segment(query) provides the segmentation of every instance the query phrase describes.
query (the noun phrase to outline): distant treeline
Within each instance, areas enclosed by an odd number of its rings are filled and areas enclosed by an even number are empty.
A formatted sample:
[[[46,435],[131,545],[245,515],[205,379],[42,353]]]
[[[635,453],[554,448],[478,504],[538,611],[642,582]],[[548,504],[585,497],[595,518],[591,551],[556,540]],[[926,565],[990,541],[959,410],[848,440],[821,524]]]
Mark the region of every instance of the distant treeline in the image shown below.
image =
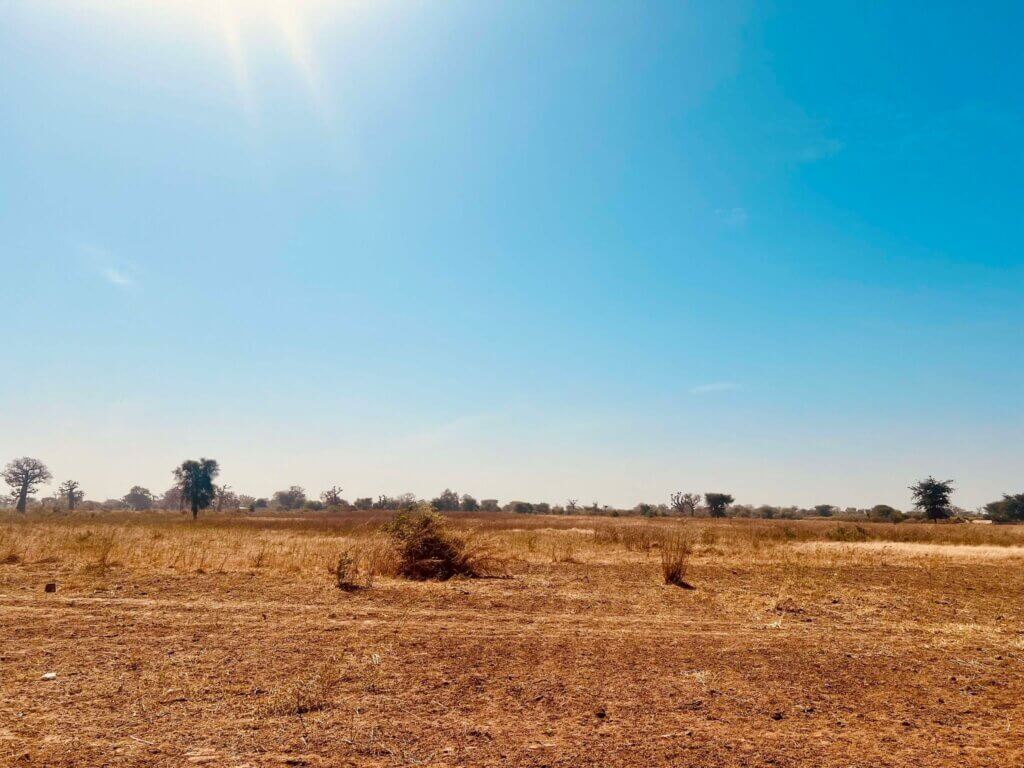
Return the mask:
[[[407,510],[427,505],[437,512],[497,512],[544,515],[586,515],[664,517],[695,517],[781,519],[827,518],[897,522],[909,519],[986,519],[999,523],[1024,522],[1024,494],[1007,495],[972,513],[950,503],[954,483],[929,477],[910,486],[915,505],[907,512],[882,503],[869,508],[845,507],[823,504],[808,507],[737,504],[730,494],[718,492],[694,493],[679,491],[671,494],[667,503],[640,503],[626,510],[594,502],[584,505],[572,498],[561,504],[515,500],[502,503],[492,498],[480,499],[448,489],[428,501],[409,493],[393,496],[361,497],[349,502],[336,485],[311,498],[303,487],[294,485],[263,498],[235,491],[230,485],[214,483],[220,468],[214,459],[187,460],[173,470],[174,483],[161,494],[133,485],[123,497],[102,501],[88,500],[77,481],[67,479],[58,485],[54,494],[35,499],[37,488],[53,480],[45,463],[27,456],[10,462],[0,475],[12,490],[11,496],[0,495],[0,508],[57,512],[115,510],[191,510],[193,517],[206,508],[221,512],[273,510],[280,511],[344,512],[350,510]]]

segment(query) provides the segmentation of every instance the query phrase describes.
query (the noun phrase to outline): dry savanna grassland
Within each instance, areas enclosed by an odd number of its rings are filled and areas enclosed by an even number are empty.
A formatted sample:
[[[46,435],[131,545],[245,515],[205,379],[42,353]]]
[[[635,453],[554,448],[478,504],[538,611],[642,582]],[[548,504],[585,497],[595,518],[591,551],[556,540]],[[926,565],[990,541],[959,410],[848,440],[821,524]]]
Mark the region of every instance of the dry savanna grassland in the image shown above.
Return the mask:
[[[372,514],[303,518],[208,517],[197,522],[157,515],[0,519],[0,766],[843,766],[1024,766],[1024,529],[966,524],[855,524],[839,522],[455,515],[445,534],[465,543],[470,567],[489,577],[422,581],[404,577],[395,536]]]

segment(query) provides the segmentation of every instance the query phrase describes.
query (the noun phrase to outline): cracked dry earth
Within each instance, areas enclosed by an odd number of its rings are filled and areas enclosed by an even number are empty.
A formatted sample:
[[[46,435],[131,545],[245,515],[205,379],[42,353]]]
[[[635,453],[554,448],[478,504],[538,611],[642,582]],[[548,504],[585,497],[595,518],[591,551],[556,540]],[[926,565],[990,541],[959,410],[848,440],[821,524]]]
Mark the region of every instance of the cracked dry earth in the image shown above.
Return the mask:
[[[895,551],[862,553],[853,544],[823,555],[794,547],[750,559],[699,552],[690,571],[694,592],[661,585],[657,557],[628,556],[597,562],[524,564],[511,579],[422,583],[382,580],[371,589],[348,595],[333,588],[327,573],[198,573],[114,568],[99,576],[54,563],[0,565],[0,764],[7,766],[787,766],[1024,766],[1023,559],[920,556]],[[54,595],[42,590],[50,579],[59,583]]]

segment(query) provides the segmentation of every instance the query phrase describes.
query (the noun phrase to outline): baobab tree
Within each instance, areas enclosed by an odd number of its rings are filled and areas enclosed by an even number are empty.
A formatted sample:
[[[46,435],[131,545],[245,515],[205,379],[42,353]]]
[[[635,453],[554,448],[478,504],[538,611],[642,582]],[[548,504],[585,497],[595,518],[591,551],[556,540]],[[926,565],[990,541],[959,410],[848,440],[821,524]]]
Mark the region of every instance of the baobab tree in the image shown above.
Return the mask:
[[[80,489],[80,485],[77,481],[71,480],[65,480],[58,488],[58,497],[66,503],[69,512],[73,512],[78,502],[82,501],[84,497],[84,492]]]
[[[174,470],[174,476],[181,491],[181,498],[191,509],[193,520],[197,519],[200,510],[208,508],[213,502],[215,495],[214,479],[219,473],[219,466],[216,460],[201,458],[197,460],[187,460]]]
[[[238,496],[230,490],[231,486],[226,484],[215,486],[215,493],[216,503],[215,507],[217,512],[220,513],[226,504],[228,508],[233,508],[237,509],[238,505]]]
[[[701,494],[677,492],[671,494],[671,508],[679,515],[689,514],[691,517],[695,515],[695,511],[701,500]]]
[[[35,492],[38,486],[51,480],[52,476],[45,464],[37,459],[26,457],[22,457],[11,461],[4,469],[2,476],[6,483],[10,486],[14,493],[17,511],[23,514],[27,511],[27,497]]]
[[[343,500],[341,496],[343,489],[333,485],[330,489],[326,490],[320,494],[320,499],[326,507],[336,507],[341,505]]]

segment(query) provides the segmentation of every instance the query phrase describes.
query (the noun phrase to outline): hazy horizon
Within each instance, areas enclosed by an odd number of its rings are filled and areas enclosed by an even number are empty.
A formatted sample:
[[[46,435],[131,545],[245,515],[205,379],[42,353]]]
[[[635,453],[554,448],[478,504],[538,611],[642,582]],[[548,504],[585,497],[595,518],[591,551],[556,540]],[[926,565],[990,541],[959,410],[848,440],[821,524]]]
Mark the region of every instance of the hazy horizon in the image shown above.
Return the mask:
[[[667,501],[671,491],[725,491],[744,504],[910,507],[909,484],[928,475],[956,480],[955,504],[970,509],[1024,489],[1024,323],[1017,309],[1024,271],[1021,49],[1014,36],[1023,13],[822,4],[411,3],[158,0],[12,0],[0,12],[0,258],[7,375],[0,382],[0,465],[25,454],[46,461],[57,483],[73,477],[92,500],[121,497],[135,484],[161,494],[184,458],[215,457],[233,490],[263,497],[296,483],[313,495],[336,484],[347,498],[411,492],[428,499],[447,487],[482,498],[612,505]]]

